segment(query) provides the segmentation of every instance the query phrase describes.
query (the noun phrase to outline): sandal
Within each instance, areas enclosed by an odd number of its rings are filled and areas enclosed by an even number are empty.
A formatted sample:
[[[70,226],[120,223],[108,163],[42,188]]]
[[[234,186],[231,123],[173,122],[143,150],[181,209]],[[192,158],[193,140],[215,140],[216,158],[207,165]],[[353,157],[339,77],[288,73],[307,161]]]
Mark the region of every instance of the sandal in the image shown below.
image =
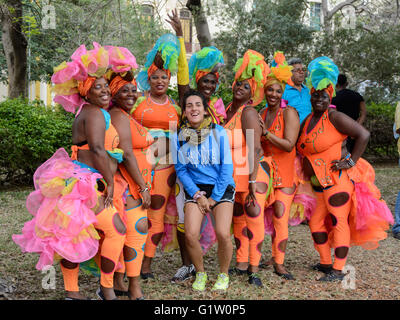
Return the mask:
[[[281,273],[277,271],[275,265],[274,268],[274,273],[286,280],[295,280],[295,279],[291,273],[290,272],[286,273]]]
[[[101,299],[99,300],[107,300],[104,295],[101,289],[102,288],[98,288],[98,290],[96,292],[97,296]],[[120,300],[117,298],[113,298],[115,299],[110,299],[113,300]]]

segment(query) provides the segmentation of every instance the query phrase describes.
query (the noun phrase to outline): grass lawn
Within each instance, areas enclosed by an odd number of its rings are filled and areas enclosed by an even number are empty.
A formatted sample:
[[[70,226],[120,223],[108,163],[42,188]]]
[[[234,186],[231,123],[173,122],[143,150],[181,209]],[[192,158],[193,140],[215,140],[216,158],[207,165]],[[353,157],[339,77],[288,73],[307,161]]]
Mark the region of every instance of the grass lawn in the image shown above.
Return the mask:
[[[231,277],[231,286],[226,294],[212,293],[208,290],[204,293],[194,293],[191,288],[191,280],[181,284],[171,284],[169,280],[181,264],[179,251],[167,252],[157,251],[153,264],[153,271],[157,279],[156,281],[142,282],[142,287],[147,299],[232,299],[236,300],[279,299],[346,299],[398,299],[400,292],[399,262],[400,258],[400,241],[395,239],[388,232],[388,238],[382,242],[378,249],[370,251],[357,247],[351,248],[347,262],[348,266],[353,266],[355,271],[355,289],[344,289],[341,283],[323,283],[316,281],[322,274],[316,271],[311,271],[310,266],[318,262],[318,256],[313,245],[307,224],[289,228],[289,241],[286,255],[285,266],[295,275],[296,281],[285,281],[274,274],[272,268],[259,271],[265,288],[256,289],[247,285],[247,277]],[[34,268],[39,257],[35,254],[23,254],[20,249],[11,239],[11,235],[20,233],[25,222],[31,217],[25,207],[25,199],[32,189],[27,188],[0,191],[0,278],[17,289],[8,295],[8,299],[42,299],[46,300],[63,299],[63,283],[59,265],[55,264],[56,272],[56,289],[42,289],[42,279],[46,276]],[[376,166],[376,183],[393,213],[397,194],[400,189],[400,169],[394,165]],[[209,278],[208,289],[212,286],[217,274],[217,264],[216,247],[214,246],[207,254],[204,259]],[[91,298],[95,298],[95,292],[98,287],[98,279],[80,272],[80,286],[82,293]],[[270,238],[266,237],[263,248],[263,255],[266,260],[270,257]],[[0,300],[5,298],[0,295]]]

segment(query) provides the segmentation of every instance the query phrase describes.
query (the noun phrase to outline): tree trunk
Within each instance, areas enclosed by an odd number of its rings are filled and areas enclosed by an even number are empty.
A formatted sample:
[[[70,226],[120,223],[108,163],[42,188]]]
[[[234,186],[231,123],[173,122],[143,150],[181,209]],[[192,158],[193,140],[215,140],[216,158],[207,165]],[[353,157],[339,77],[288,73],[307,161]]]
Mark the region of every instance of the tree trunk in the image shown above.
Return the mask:
[[[196,29],[197,33],[197,37],[200,44],[201,48],[213,45],[213,43],[208,24],[207,19],[202,8],[201,0],[187,0],[186,6],[191,12],[193,16]]]
[[[8,98],[16,98],[20,96],[25,97],[27,90],[27,82],[26,78],[27,66],[27,42],[22,30],[22,2],[19,0],[7,0],[5,3],[0,5],[0,16],[2,27],[2,39],[3,47],[7,63],[9,86]]]

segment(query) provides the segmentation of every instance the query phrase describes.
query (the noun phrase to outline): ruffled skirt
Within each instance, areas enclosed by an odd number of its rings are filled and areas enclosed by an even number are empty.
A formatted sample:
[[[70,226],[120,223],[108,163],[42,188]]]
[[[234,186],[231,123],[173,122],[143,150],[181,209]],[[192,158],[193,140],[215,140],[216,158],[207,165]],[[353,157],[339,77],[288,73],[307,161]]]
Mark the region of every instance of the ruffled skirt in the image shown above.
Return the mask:
[[[54,258],[58,259],[63,258],[74,263],[79,263],[90,259],[97,253],[99,244],[99,236],[93,225],[97,220],[94,212],[98,200],[97,179],[103,178],[99,173],[95,173],[74,163],[62,147],[55,152],[53,156],[40,166],[34,174],[34,182],[35,190],[27,197],[26,207],[33,216],[32,220],[26,222],[22,230],[22,235],[12,235],[13,241],[20,246],[23,252],[37,252],[40,256],[36,268],[40,270],[54,262]]]

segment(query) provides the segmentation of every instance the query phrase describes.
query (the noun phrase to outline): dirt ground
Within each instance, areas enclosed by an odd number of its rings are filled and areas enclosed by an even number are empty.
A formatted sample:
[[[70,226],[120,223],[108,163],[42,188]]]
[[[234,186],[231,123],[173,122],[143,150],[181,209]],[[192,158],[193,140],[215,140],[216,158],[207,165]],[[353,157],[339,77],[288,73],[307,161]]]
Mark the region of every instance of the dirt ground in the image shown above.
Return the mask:
[[[400,240],[393,238],[391,232],[376,250],[368,251],[358,247],[351,247],[347,263],[347,267],[351,274],[351,279],[344,282],[323,283],[316,280],[324,274],[311,270],[310,266],[318,262],[318,256],[313,246],[308,226],[300,225],[289,229],[289,241],[286,255],[285,266],[295,277],[295,281],[285,281],[274,274],[272,269],[261,270],[260,275],[265,287],[257,289],[247,284],[247,277],[232,276],[229,290],[224,294],[212,293],[210,289],[216,278],[218,269],[215,245],[205,256],[205,264],[209,277],[208,290],[204,293],[194,293],[191,288],[192,279],[180,284],[171,284],[170,279],[181,265],[179,251],[167,252],[157,251],[153,264],[153,271],[156,277],[156,281],[142,282],[142,286],[146,299],[165,300],[190,300],[194,299],[215,300],[271,300],[370,300],[398,300],[400,296],[400,274],[399,270],[400,252]],[[19,248],[11,239],[12,234],[20,233],[24,223],[31,218],[25,207],[25,200],[31,189],[0,190],[0,299],[33,300],[56,300],[64,298],[62,277],[58,263],[54,265],[56,283],[55,288],[44,289],[48,273],[43,273],[35,269],[38,258],[36,254],[23,254]],[[389,207],[394,212],[395,199],[400,189],[400,169],[394,165],[376,166],[376,183]],[[80,272],[80,291],[90,298],[96,298],[95,292],[99,285],[98,279]],[[270,253],[270,238],[266,237],[263,248],[263,256],[268,260]]]

